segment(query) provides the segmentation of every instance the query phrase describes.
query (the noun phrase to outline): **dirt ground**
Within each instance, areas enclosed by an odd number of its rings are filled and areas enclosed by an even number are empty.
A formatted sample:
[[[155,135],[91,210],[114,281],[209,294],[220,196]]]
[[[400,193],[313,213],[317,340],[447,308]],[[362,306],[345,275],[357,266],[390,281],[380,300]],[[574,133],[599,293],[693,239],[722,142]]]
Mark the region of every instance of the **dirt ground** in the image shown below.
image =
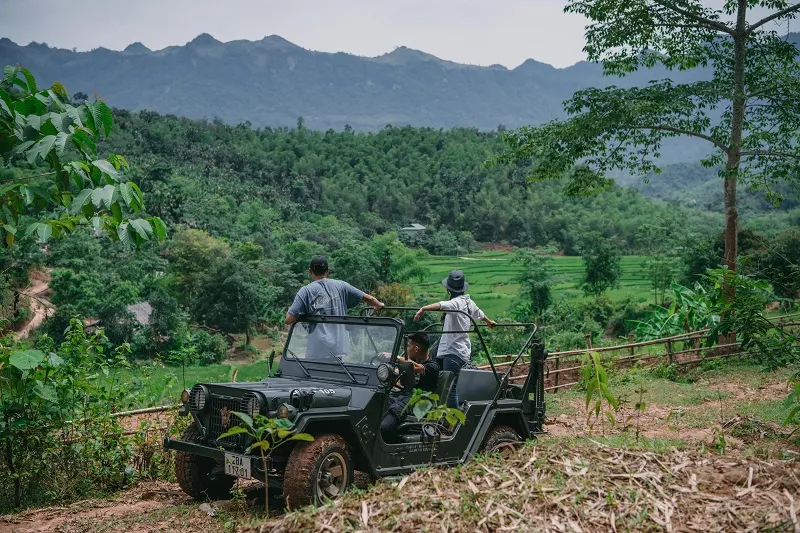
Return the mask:
[[[730,375],[721,374],[693,385],[681,385],[681,390],[698,398],[677,402],[672,383],[649,383],[650,395],[645,411],[639,413],[631,407],[633,400],[616,415],[617,425],[595,423],[592,428],[586,422],[584,398],[576,391],[550,396],[548,407],[550,418],[545,428],[549,434],[539,439],[541,443],[558,453],[559,448],[568,449],[607,438],[623,438],[628,444],[633,443],[637,425],[640,436],[651,442],[662,442],[663,455],[654,455],[654,465],[676,451],[669,443],[678,441],[683,450],[702,454],[712,450],[716,457],[730,460],[732,464],[754,457],[793,466],[777,466],[795,471],[800,455],[795,447],[782,437],[789,431],[774,421],[759,420],[749,415],[755,406],[778,404],[787,394],[785,375],[764,376],[737,371]],[[252,512],[245,510],[243,501],[200,505],[186,497],[176,484],[148,480],[114,497],[101,500],[88,500],[69,505],[26,511],[12,516],[0,516],[0,533],[44,533],[125,531],[131,533],[174,531],[233,531],[253,519]],[[149,419],[142,415],[126,422],[126,427],[133,431],[144,419],[159,425],[169,424],[169,414],[160,413]],[[713,446],[720,433],[724,435],[726,447],[722,456]],[[800,494],[790,491],[785,503],[800,506]],[[786,531],[800,531],[800,522],[787,524]],[[738,479],[731,481],[731,486],[742,486]],[[780,459],[763,455],[780,453]],[[651,522],[646,530],[653,530]],[[763,446],[772,447],[765,452]]]

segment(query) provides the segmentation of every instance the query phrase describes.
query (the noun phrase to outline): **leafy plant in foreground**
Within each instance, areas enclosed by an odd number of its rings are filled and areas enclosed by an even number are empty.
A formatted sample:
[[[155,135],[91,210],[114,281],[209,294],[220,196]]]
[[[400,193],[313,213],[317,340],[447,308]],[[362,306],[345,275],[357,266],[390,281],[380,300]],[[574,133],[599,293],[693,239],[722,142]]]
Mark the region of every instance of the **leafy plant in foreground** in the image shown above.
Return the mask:
[[[464,424],[466,420],[464,413],[458,409],[449,407],[440,403],[440,399],[438,394],[418,389],[414,389],[407,405],[404,410],[411,408],[415,417],[421,421],[426,421],[434,423],[440,423],[443,418],[452,429],[458,422]],[[431,451],[431,464],[438,440],[438,437],[434,442]]]
[[[586,402],[587,424],[592,428],[598,419],[602,422],[601,412],[613,427],[615,423],[615,413],[619,407],[619,401],[611,392],[608,382],[607,372],[597,352],[586,352],[583,357],[581,372],[581,379],[586,389]],[[603,409],[604,400],[607,406]],[[594,422],[591,421],[594,416]]]
[[[244,452],[248,454],[255,449],[259,450],[265,475],[268,471],[268,460],[275,449],[290,441],[314,441],[313,435],[305,433],[296,433],[293,429],[293,424],[290,420],[283,418],[268,418],[256,413],[253,418],[244,413],[234,411],[233,414],[242,420],[244,426],[240,425],[232,428],[218,437],[220,439],[236,435],[247,435],[255,440]],[[268,508],[269,502],[268,480],[265,478],[265,509]]]

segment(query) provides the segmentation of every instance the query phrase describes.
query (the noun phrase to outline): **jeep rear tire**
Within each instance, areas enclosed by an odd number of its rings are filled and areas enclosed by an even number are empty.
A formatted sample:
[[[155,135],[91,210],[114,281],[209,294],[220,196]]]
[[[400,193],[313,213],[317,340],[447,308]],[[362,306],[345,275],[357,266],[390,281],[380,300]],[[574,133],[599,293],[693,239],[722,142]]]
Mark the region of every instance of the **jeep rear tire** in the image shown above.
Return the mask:
[[[284,474],[283,491],[287,507],[293,509],[312,504],[318,505],[327,499],[336,499],[349,488],[353,481],[353,466],[349,449],[343,438],[334,434],[326,434],[316,437],[314,441],[298,443],[290,454]]]
[[[221,473],[215,473],[212,477],[212,472],[219,464],[213,459],[184,452],[177,451],[175,461],[175,472],[178,483],[183,491],[195,499],[200,500],[206,499],[215,500],[227,498],[236,479]],[[200,443],[202,434],[196,423],[192,423],[183,433],[181,440],[188,443]]]
[[[498,425],[492,427],[487,434],[482,447],[482,451],[487,455],[492,455],[497,454],[506,459],[510,458],[523,443],[523,441],[519,434],[511,427],[502,425]]]

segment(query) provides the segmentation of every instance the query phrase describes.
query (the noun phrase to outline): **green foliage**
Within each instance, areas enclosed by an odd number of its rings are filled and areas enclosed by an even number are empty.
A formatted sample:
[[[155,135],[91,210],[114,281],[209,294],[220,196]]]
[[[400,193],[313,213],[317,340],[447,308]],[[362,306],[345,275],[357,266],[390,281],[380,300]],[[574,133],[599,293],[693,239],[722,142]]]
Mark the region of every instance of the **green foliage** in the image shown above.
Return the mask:
[[[614,412],[618,409],[619,403],[612,393],[609,387],[607,372],[597,352],[586,352],[583,357],[581,369],[581,381],[586,390],[585,399],[587,418],[587,424],[594,425],[598,420],[602,420],[601,411],[613,427],[615,423]],[[602,410],[604,401],[606,405],[606,410]]]
[[[741,341],[740,350],[758,358],[771,370],[800,361],[800,341],[796,332],[790,328],[774,324],[764,315],[766,305],[775,300],[768,283],[725,269],[709,271],[709,278],[713,284],[709,297],[711,304],[721,317],[718,323],[711,327],[710,338],[715,343],[734,335]]]
[[[144,214],[143,196],[136,183],[122,180],[121,173],[129,167],[123,156],[112,153],[105,159],[98,157],[97,143],[109,136],[113,126],[113,116],[108,106],[102,100],[73,105],[65,88],[57,82],[47,89],[39,90],[33,76],[27,69],[17,66],[6,66],[0,84],[0,155],[5,163],[25,160],[34,173],[4,182],[0,188],[0,202],[4,206],[0,218],[0,238],[3,246],[11,247],[20,235],[22,212],[46,213],[53,210],[52,216],[30,223],[24,233],[25,237],[35,236],[39,242],[47,242],[51,237],[74,231],[78,226],[89,225],[124,243],[137,245],[150,240],[166,239],[166,227],[159,217],[138,218]],[[43,167],[50,171],[41,173]]]
[[[622,273],[620,265],[620,252],[612,240],[604,239],[599,233],[589,233],[584,238],[581,255],[585,268],[585,274],[582,286],[583,291],[588,295],[598,296],[606,291],[619,285],[619,279]]]
[[[85,496],[93,491],[117,490],[134,479],[130,463],[133,449],[122,429],[109,414],[125,405],[125,392],[119,389],[119,371],[127,367],[127,346],[122,346],[113,353],[107,353],[104,348],[107,343],[101,332],[88,335],[79,321],[73,320],[66,332],[66,340],[57,346],[47,337],[42,338],[37,349],[29,349],[7,337],[0,342],[0,447],[3,451],[3,466],[0,470],[0,493],[4,494],[0,508],[4,510],[56,500],[63,502]]]
[[[296,441],[304,441],[309,442],[314,440],[312,435],[305,433],[297,433],[293,428],[293,424],[290,420],[283,418],[267,418],[259,414],[252,417],[244,413],[234,411],[233,414],[239,418],[243,424],[232,428],[218,437],[220,439],[236,435],[248,435],[253,441],[244,452],[248,454],[255,450],[259,450],[264,471],[269,472],[268,459],[275,449],[289,442]],[[269,483],[265,483],[265,507],[269,501]]]
[[[552,303],[551,287],[555,280],[549,264],[554,250],[549,248],[535,252],[523,249],[517,250],[512,261],[522,264],[518,280],[520,284],[520,301],[514,312],[515,318],[521,321],[529,321],[541,315]]]
[[[404,410],[411,409],[415,417],[419,420],[425,420],[433,422],[437,422],[444,420],[452,427],[459,423],[465,423],[466,419],[464,414],[461,410],[454,408],[450,408],[440,402],[440,398],[437,394],[419,389],[414,389],[407,405]]]
[[[672,302],[668,308],[654,305],[650,305],[650,313],[645,320],[633,320],[628,322],[635,332],[638,339],[647,340],[671,336],[712,327],[719,323],[719,310],[714,307],[706,290],[702,285],[697,284],[693,290],[676,283],[672,283]]]
[[[785,298],[797,298],[800,294],[800,230],[795,229],[782,232],[771,244],[767,253],[766,264],[764,271],[764,275],[771,284],[776,293]]]

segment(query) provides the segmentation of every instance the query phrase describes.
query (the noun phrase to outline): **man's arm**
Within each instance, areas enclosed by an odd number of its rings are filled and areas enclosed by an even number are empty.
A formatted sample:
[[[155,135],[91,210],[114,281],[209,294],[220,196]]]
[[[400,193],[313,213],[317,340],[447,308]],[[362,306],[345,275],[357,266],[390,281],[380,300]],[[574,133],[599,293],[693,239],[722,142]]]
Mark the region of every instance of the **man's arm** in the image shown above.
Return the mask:
[[[363,302],[371,306],[374,310],[379,311],[386,305],[373,296],[365,293],[362,299]]]
[[[287,312],[285,319],[285,324],[287,325],[291,325],[297,322],[297,317],[291,313]]]
[[[415,321],[419,321],[426,311],[430,311],[441,310],[441,302],[431,304],[427,305],[421,308],[415,313],[414,318]]]

